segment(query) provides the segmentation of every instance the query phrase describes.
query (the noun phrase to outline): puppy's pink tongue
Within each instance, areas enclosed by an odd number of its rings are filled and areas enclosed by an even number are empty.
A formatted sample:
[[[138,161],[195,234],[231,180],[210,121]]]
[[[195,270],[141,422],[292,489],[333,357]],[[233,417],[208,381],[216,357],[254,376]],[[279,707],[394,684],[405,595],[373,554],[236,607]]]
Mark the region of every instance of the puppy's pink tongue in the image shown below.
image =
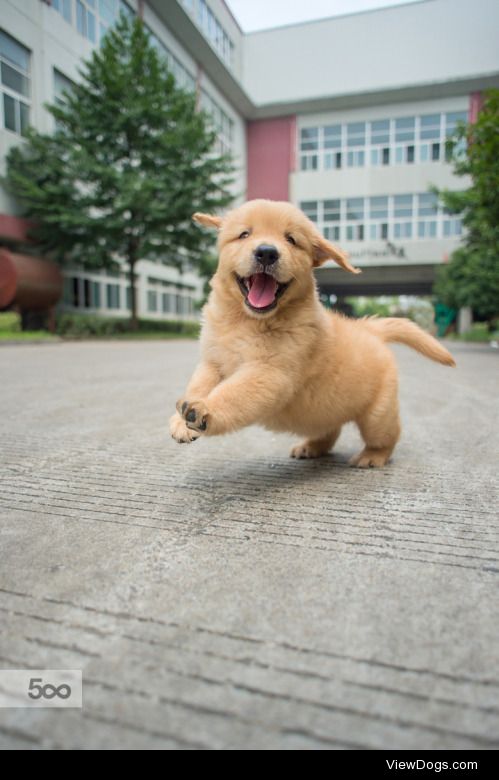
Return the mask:
[[[277,288],[277,283],[275,279],[269,275],[264,273],[259,273],[251,277],[250,284],[250,290],[248,294],[248,300],[253,307],[258,308],[265,308],[274,302]]]

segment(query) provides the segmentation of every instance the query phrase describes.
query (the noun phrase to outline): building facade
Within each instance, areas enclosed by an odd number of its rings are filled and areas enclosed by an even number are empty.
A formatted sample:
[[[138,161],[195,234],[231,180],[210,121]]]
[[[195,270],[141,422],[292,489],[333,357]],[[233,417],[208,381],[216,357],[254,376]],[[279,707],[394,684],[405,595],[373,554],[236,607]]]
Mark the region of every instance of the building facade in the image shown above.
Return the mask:
[[[151,33],[152,41],[182,85],[196,92],[199,104],[213,117],[219,149],[231,152],[236,166],[235,201],[256,197],[290,200],[300,206],[330,239],[345,248],[364,273],[354,279],[327,265],[317,273],[323,288],[351,294],[390,292],[430,292],[436,265],[446,261],[462,237],[460,218],[442,212],[430,187],[460,189],[467,183],[453,176],[446,142],[460,122],[476,118],[485,89],[499,85],[499,5],[493,0],[428,0],[244,35],[223,0],[0,0],[0,170],[10,145],[22,142],[22,135],[28,124],[49,132],[52,120],[43,103],[56,101],[62,89],[78,78],[78,65],[101,40],[120,12],[140,16]],[[139,264],[139,315],[153,318],[193,318],[202,286],[194,273],[180,274],[165,262]],[[108,314],[125,314],[129,296],[125,274],[86,274],[76,269],[66,277],[65,306],[70,309]],[[23,229],[15,203],[0,189],[0,241]]]

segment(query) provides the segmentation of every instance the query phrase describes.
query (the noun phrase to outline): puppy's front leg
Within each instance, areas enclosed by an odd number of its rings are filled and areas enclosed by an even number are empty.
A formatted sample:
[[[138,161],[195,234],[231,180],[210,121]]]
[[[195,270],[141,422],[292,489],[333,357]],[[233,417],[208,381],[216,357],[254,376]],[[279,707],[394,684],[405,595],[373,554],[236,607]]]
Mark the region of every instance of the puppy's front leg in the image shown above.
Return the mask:
[[[209,394],[212,390],[221,380],[221,376],[217,366],[211,363],[202,362],[195,370],[186,390],[186,398],[196,398],[203,397]],[[188,428],[185,420],[180,413],[183,405],[185,403],[184,399],[180,399],[177,403],[177,410],[174,415],[170,418],[169,426],[171,436],[179,443],[188,443],[196,440],[200,435],[200,433]]]
[[[247,365],[219,384],[206,396],[198,399],[189,396],[182,406],[180,412],[190,431],[207,435],[218,435],[238,430],[249,425],[260,422],[264,418],[278,405],[282,406],[292,396],[292,385],[287,375],[282,370],[266,368],[262,372],[262,366]]]

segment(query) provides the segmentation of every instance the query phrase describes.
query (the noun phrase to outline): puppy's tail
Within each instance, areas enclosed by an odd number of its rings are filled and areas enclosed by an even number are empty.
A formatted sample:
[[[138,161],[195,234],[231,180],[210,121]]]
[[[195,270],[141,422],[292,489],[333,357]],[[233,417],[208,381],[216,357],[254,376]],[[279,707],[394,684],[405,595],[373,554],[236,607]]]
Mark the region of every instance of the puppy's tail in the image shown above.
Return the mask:
[[[403,343],[429,358],[444,365],[455,366],[455,362],[451,354],[433,337],[424,331],[413,322],[405,318],[387,318],[367,317],[362,320],[366,327],[385,342],[394,342]]]

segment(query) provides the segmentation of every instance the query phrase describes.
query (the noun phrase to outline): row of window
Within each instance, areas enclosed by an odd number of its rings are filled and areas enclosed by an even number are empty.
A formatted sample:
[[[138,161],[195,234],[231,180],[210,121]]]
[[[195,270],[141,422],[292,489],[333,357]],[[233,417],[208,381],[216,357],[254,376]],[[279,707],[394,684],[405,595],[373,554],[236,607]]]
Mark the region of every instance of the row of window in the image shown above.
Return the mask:
[[[122,12],[130,18],[136,14],[125,0],[52,0],[51,5],[70,24],[74,23],[79,33],[93,43],[101,41],[108,29],[116,20]]]
[[[65,305],[81,309],[96,309],[105,308],[111,310],[131,310],[131,288],[127,285],[111,282],[102,282],[83,277],[65,277],[64,296]],[[147,289],[147,311],[153,313],[160,312],[171,315],[192,316],[194,309],[194,299],[191,295],[171,289],[167,291],[152,289]]]
[[[376,240],[447,238],[460,236],[462,232],[461,220],[449,214],[439,206],[436,196],[431,193],[391,195],[366,198],[360,197],[319,201],[302,201],[299,206],[309,218],[316,223],[327,239],[335,242]]]
[[[467,120],[467,112],[450,112],[363,122],[356,122],[300,128],[300,170],[328,170],[348,167],[379,166],[444,161],[449,161],[451,153],[445,141],[454,134],[459,123]]]
[[[215,152],[220,153],[230,152],[233,144],[234,123],[215,100],[202,88],[201,93],[201,106],[211,117],[217,136]],[[196,91],[196,80],[192,75],[179,61],[162,41],[148,28],[151,42],[159,54],[166,59],[169,69],[173,74],[179,86],[189,91]]]
[[[219,55],[229,66],[233,65],[234,44],[217,17],[213,12],[206,0],[182,0],[183,5],[196,22],[200,29]]]
[[[6,33],[0,30],[0,126],[23,136],[29,125],[31,97],[30,70],[30,51]],[[217,146],[215,151],[219,153],[230,152],[233,144],[234,123],[212,97],[202,90],[201,95],[201,106],[211,116],[217,136]],[[160,54],[166,58],[169,68],[180,86],[193,91],[196,87],[195,80],[191,75],[162,42],[150,30],[151,42]],[[60,101],[64,90],[71,91],[72,81],[54,68],[54,102]],[[61,0],[53,6],[62,13],[65,7],[71,8],[70,0],[67,7]],[[110,10],[115,11],[118,5],[109,6],[109,25],[114,21]],[[105,0],[109,3],[114,3],[114,0]]]

